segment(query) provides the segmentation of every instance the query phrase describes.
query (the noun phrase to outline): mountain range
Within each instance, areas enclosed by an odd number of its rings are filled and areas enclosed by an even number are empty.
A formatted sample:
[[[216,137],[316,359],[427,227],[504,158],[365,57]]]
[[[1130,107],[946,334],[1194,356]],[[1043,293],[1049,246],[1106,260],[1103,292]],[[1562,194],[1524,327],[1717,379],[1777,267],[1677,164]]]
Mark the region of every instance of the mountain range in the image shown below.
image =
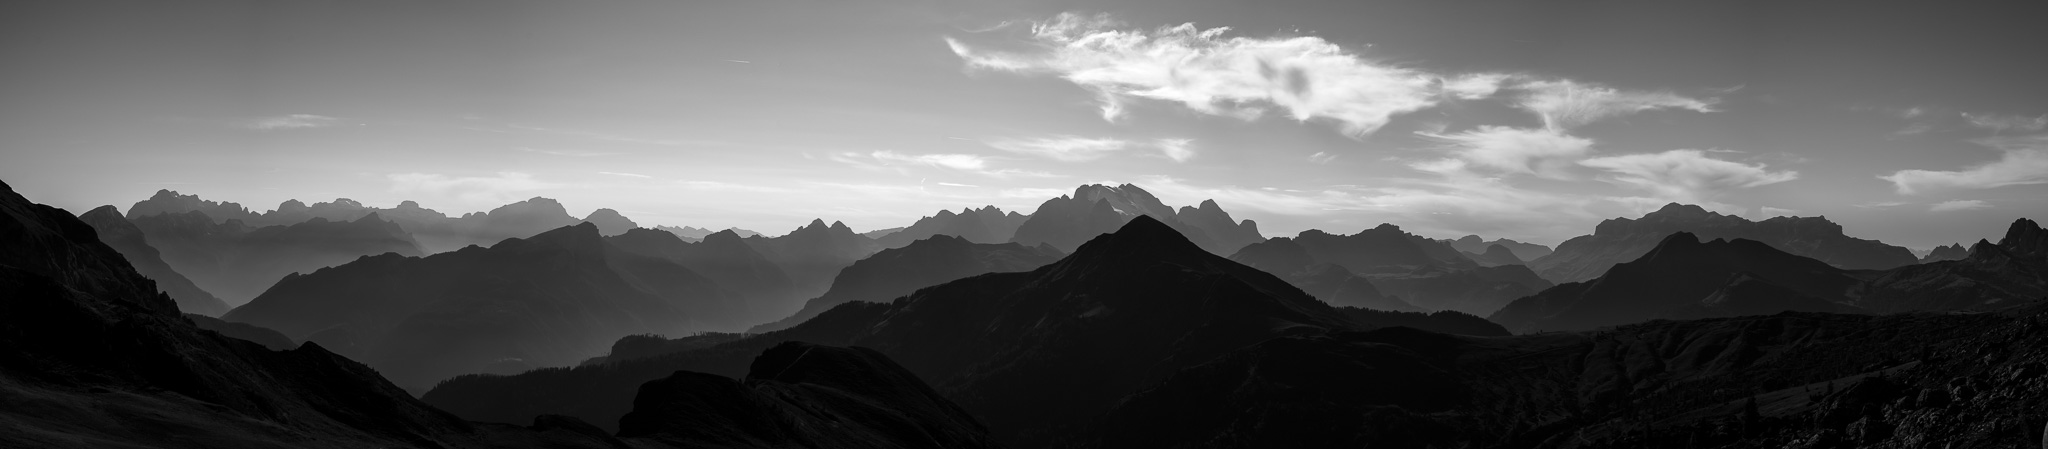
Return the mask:
[[[1657,246],[1666,236],[1678,232],[1690,232],[1702,239],[1746,239],[1760,242],[1789,253],[1812,258],[1843,269],[1885,270],[1918,263],[1910,250],[1876,241],[1847,237],[1841,226],[1822,217],[1777,217],[1758,222],[1708,211],[1698,206],[1671,203],[1638,219],[1618,218],[1606,220],[1597,225],[1593,234],[1572,238],[1558,245],[1554,254],[1528,261],[1530,267],[1545,279],[1558,283],[1583,281],[1597,278],[1613,265],[1636,259]]]
[[[1490,251],[1491,246],[1499,245],[1510,251],[1519,260],[1525,261],[1534,260],[1553,253],[1552,248],[1538,244],[1518,242],[1510,239],[1503,239],[1487,240],[1477,235],[1468,235],[1455,240],[1445,240],[1443,241],[1459,251],[1470,254],[1484,254]]]
[[[367,255],[393,253],[404,256],[418,256],[424,253],[409,233],[374,212],[350,221],[332,221],[318,217],[296,224],[251,227],[238,220],[216,222],[200,211],[147,216],[131,220],[132,226],[140,230],[148,244],[159,251],[163,261],[204,289],[231,305],[240,305],[259,295],[287,275],[336,265]]]
[[[1254,221],[1248,220],[1237,222],[1211,200],[1194,207],[1170,208],[1144,189],[1130,184],[1111,186],[1092,184],[1080,186],[1073,194],[1047,200],[1018,227],[1010,241],[1028,246],[1047,244],[1066,252],[1072,252],[1081,244],[1101,234],[1113,232],[1128,221],[1138,216],[1147,216],[1166,224],[1203,248],[1217,254],[1232,254],[1242,247],[1263,240]]]
[[[1443,242],[1410,234],[1391,224],[1383,224],[1351,235],[1336,235],[1317,230],[1305,231],[1292,238],[1276,238],[1249,246],[1232,256],[1234,260],[1266,270],[1294,281],[1305,290],[1310,288],[1299,282],[1318,278],[1304,275],[1319,273],[1326,278],[1333,276],[1316,264],[1329,264],[1370,283],[1379,294],[1399,298],[1378,303],[1357,303],[1362,306],[1385,310],[1452,310],[1475,315],[1484,315],[1517,298],[1543,290],[1551,285],[1520,264],[1486,266]],[[1352,288],[1352,292],[1364,292],[1363,288]]]
[[[154,281],[163,292],[174,300],[181,311],[216,318],[229,310],[229,305],[198,286],[163,260],[160,252],[148,244],[147,239],[142,231],[126,219],[112,206],[102,206],[79,216],[80,220],[93,227],[100,240],[120,253],[134,268],[138,273]]]
[[[911,225],[892,232],[876,235],[862,234],[873,238],[885,248],[898,248],[938,235],[944,235],[958,237],[974,243],[1003,243],[1011,241],[1017,230],[1030,217],[1014,212],[1005,213],[995,206],[986,206],[980,209],[964,209],[958,213],[943,209],[932,216],[922,217]]]
[[[1031,249],[1015,243],[993,244],[975,243],[963,238],[940,234],[916,241],[902,247],[884,250],[842,269],[827,292],[806,302],[795,314],[777,321],[749,328],[748,333],[761,333],[784,329],[806,321],[829,309],[847,302],[860,301],[883,303],[912,293],[920,288],[987,273],[1028,271],[1059,260],[1064,254],[1046,245]]]

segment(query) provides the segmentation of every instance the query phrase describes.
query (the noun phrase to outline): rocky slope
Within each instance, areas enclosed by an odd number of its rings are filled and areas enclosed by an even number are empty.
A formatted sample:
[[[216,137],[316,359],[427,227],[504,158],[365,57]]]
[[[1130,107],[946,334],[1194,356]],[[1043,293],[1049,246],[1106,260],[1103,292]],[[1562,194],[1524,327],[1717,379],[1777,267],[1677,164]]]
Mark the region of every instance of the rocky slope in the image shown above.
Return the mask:
[[[142,231],[126,219],[112,206],[102,206],[79,216],[80,220],[93,227],[102,242],[115,249],[142,275],[156,282],[158,288],[175,300],[181,311],[212,317],[226,313],[229,308],[227,304],[198,286],[164,261],[159,251],[149,245]]]

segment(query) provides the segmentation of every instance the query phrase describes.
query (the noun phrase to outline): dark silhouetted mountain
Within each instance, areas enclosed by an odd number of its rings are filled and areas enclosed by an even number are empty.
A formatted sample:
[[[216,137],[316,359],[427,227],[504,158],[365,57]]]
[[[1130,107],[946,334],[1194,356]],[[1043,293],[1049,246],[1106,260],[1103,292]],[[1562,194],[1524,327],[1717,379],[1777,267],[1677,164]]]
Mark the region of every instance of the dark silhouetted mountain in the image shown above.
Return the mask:
[[[926,239],[936,235],[945,235],[963,238],[974,243],[1003,243],[1011,240],[1019,227],[1029,218],[1014,212],[1006,213],[993,206],[986,206],[980,209],[964,209],[959,213],[943,210],[932,216],[922,218],[909,227],[874,238],[885,248],[900,248],[914,241]]]
[[[664,378],[643,384],[634,400],[634,411],[621,418],[619,435],[682,448],[1001,448],[975,418],[882,354],[866,348],[844,348],[788,342],[772,347],[754,359],[744,380],[680,370]]]
[[[728,322],[740,307],[721,296],[713,282],[670,260],[623,251],[600,238],[595,224],[579,224],[520,239],[510,239],[488,248],[476,247],[424,257],[406,257],[393,254],[365,257],[339,266],[287,277],[257,299],[228,313],[223,319],[275,329],[294,339],[321,341],[320,333],[354,340],[346,343],[361,348],[360,358],[399,385],[422,391],[432,383],[459,374],[544,366],[565,366],[604,352],[618,337],[646,333],[682,334],[707,325]]]
[[[1462,252],[1473,254],[1484,254],[1490,246],[1497,245],[1503,246],[1510,250],[1518,260],[1529,261],[1548,255],[1553,252],[1551,248],[1543,245],[1519,242],[1511,239],[1499,239],[1488,241],[1477,235],[1468,235],[1455,240],[1445,240],[1444,242]]]
[[[1823,299],[1773,284],[1747,272],[1736,274],[1718,290],[1701,299],[1698,303],[1685,305],[1667,314],[1666,318],[1679,319],[1715,318],[1775,314],[1788,311],[1830,313],[1860,313],[1858,308]]]
[[[888,235],[896,233],[905,230],[907,227],[895,227],[891,228],[879,229],[861,233],[864,236],[873,239],[879,239]]]
[[[242,304],[261,293],[287,274],[342,264],[362,256],[389,253],[412,256],[422,255],[422,251],[403,229],[373,213],[351,222],[334,222],[319,218],[288,226],[248,227],[237,221],[216,223],[202,213],[194,212],[148,216],[133,221],[151,246],[155,247],[170,266],[191,279],[195,284],[230,304]]]
[[[818,218],[809,224],[780,237],[771,238],[756,236],[741,240],[782,269],[789,279],[794,294],[786,304],[766,305],[763,310],[772,311],[772,316],[787,316],[800,308],[802,299],[815,297],[828,290],[833,279],[840,270],[882,249],[875,241],[854,232],[842,223],[836,222],[828,225]]]
[[[174,447],[603,447],[588,438],[545,433],[508,426],[470,424],[413,399],[368,368],[309,344],[281,352],[196,327],[151,281],[135,272],[118,252],[100,242],[95,229],[59,209],[33,204],[0,182],[0,276],[0,340],[0,397],[12,398],[0,411],[0,446],[49,448]]]
[[[653,229],[669,232],[689,242],[696,242],[701,241],[703,237],[717,231],[689,226],[678,227],[670,226],[655,226]]]
[[[1490,267],[1508,265],[1524,265],[1524,261],[1516,256],[1513,252],[1502,245],[1495,244],[1487,247],[1484,253],[1475,254],[1468,252],[1464,254],[1483,267]]]
[[[159,252],[148,244],[142,231],[126,219],[112,206],[102,206],[79,216],[80,220],[92,226],[101,241],[122,254],[138,273],[156,282],[157,287],[176,301],[180,311],[207,316],[218,316],[230,309],[227,304],[199,287],[164,261]]]
[[[1861,280],[1843,270],[1816,260],[1791,254],[1754,240],[1743,239],[1702,242],[1693,233],[1679,232],[1666,237],[1663,242],[1637,260],[1617,265],[1593,281],[1563,284],[1534,295],[1516,300],[1488,318],[1516,332],[1580,330],[1638,322],[1671,316],[1684,308],[1705,305],[1711,310],[1753,313],[1813,309],[1815,302],[1842,303]],[[1764,297],[1744,297],[1744,293],[1759,293]]]
[[[1530,266],[1546,279],[1556,282],[1575,282],[1597,278],[1612,265],[1636,259],[1653,248],[1668,235],[1678,232],[1693,232],[1702,239],[1746,239],[1761,242],[1789,253],[1816,259],[1840,268],[1884,270],[1917,263],[1910,250],[1876,241],[1853,238],[1843,234],[1841,226],[1822,217],[1777,217],[1758,222],[1708,211],[1698,206],[1672,203],[1639,219],[1616,218],[1602,221],[1592,235],[1576,237],[1559,245],[1554,254],[1530,261]]]
[[[710,330],[737,331],[751,325],[783,316],[785,305],[797,300],[798,296],[788,275],[730,230],[708,234],[700,242],[690,243],[666,232],[634,228],[621,235],[605,238],[613,246],[629,252],[667,259],[709,279],[721,289],[724,296],[740,306],[726,319],[713,323],[700,317],[700,323]]]
[[[231,202],[219,202],[201,199],[196,195],[182,195],[175,191],[159,190],[150,198],[133,204],[128,210],[126,217],[131,220],[163,214],[182,214],[187,212],[198,211],[209,217],[215,217],[222,222],[229,220],[243,220],[246,224],[260,219],[260,215],[253,213],[240,204]]]
[[[287,351],[296,348],[300,345],[277,331],[244,323],[227,322],[217,318],[189,313],[185,313],[186,317],[198,328],[216,332],[222,335],[258,343],[267,348],[274,351]]]
[[[1357,307],[1374,310],[1408,312],[1425,311],[1400,299],[1383,295],[1368,279],[1358,276],[1340,265],[1319,262],[1291,238],[1279,237],[1263,243],[1248,246],[1231,256],[1231,260],[1274,274],[1305,292],[1333,306],[1344,307]]]
[[[1311,279],[1300,275],[1317,263],[1337,265],[1350,274],[1369,280],[1379,293],[1421,310],[1455,310],[1474,315],[1490,313],[1508,302],[1552,286],[1522,265],[1484,267],[1448,244],[1407,233],[1390,224],[1383,225],[1348,236],[1332,235],[1319,230],[1307,230],[1290,239],[1278,238],[1249,246],[1232,256],[1234,260],[1283,276],[1308,291],[1322,291],[1301,282]],[[1391,304],[1373,305],[1346,303],[1369,308],[1400,311],[1405,309]]]
[[[1969,250],[1958,243],[1950,245],[1936,247],[1925,256],[1920,259],[1920,263],[1926,263],[1939,261],[1956,260],[1960,260],[1966,258],[1970,254]]]
[[[1259,240],[1255,223],[1248,221],[1238,224],[1229,222],[1230,216],[1208,200],[1202,209],[1183,208],[1192,215],[1184,218],[1200,222],[1202,227],[1187,222],[1174,210],[1138,186],[1127,184],[1112,187],[1096,184],[1079,186],[1073,195],[1066,195],[1046,201],[1021,224],[1010,241],[1032,246],[1043,243],[1068,252],[1098,235],[1113,232],[1133,217],[1148,216],[1164,223],[1201,247],[1217,254],[1232,254],[1242,247]]]
[[[1028,248],[1016,243],[994,244],[973,243],[965,239],[944,235],[936,235],[899,248],[883,250],[844,269],[835,277],[832,287],[823,295],[808,301],[793,315],[775,322],[752,327],[748,333],[761,333],[784,329],[806,321],[837,305],[853,301],[885,302],[910,294],[920,288],[987,273],[1029,271],[1058,260],[1065,255],[1047,246]]]
[[[466,376],[446,381],[423,398],[472,419],[521,421],[536,410],[567,414],[602,423],[626,412],[633,392],[619,387],[687,370],[738,377],[747,355],[787,340],[869,347],[887,355],[981,418],[994,432],[1030,447],[1076,427],[1161,375],[1258,342],[1285,335],[1382,325],[1359,320],[1384,315],[1334,309],[1267,273],[1212,255],[1158,220],[1140,216],[1115,233],[1096,238],[1058,262],[1028,272],[984,274],[921,289],[888,304],[848,302],[790,328],[705,348],[593,366],[536,371],[510,377]]]
[[[638,224],[622,215],[616,210],[605,208],[598,208],[581,221],[597,225],[601,235],[610,236],[620,235],[632,229],[639,228]]]
[[[2034,221],[2023,218],[2015,221],[1997,245],[1981,240],[1970,249],[1967,256],[1959,260],[1930,262],[1886,271],[1875,278],[1857,294],[1854,304],[1876,312],[1984,310],[2006,307],[2014,304],[2048,298],[2048,234]]]

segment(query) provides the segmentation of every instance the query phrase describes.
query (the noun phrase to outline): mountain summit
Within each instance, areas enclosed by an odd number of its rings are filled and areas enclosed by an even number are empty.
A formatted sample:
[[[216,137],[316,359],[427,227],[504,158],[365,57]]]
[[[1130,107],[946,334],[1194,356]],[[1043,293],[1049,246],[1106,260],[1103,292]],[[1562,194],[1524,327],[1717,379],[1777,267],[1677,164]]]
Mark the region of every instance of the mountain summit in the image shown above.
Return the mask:
[[[1775,217],[1759,222],[1709,211],[1699,206],[1671,203],[1638,219],[1618,218],[1606,220],[1597,226],[1594,234],[1572,238],[1559,245],[1553,254],[1530,261],[1529,266],[1546,279],[1559,283],[1589,280],[1601,276],[1610,266],[1636,259],[1657,246],[1665,237],[1678,232],[1690,232],[1702,239],[1745,239],[1760,242],[1793,254],[1813,258],[1842,269],[1888,269],[1917,263],[1910,250],[1876,241],[1847,237],[1841,226],[1822,217]]]

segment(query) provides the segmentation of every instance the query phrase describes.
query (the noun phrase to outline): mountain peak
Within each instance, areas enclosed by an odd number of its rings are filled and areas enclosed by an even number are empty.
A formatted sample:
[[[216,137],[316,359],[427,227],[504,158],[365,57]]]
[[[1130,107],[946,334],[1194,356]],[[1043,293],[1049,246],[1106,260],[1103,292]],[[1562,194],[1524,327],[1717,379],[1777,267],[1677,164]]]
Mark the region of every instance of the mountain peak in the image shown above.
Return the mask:
[[[2032,256],[2048,255],[2048,230],[2044,230],[2039,224],[2032,220],[2025,218],[2019,218],[2010,225],[2006,234],[1999,243],[2002,248],[2019,255]]]
[[[1696,215],[1708,215],[1710,212],[1700,206],[1671,202],[1651,214],[1674,215],[1685,215],[1689,216]]]
[[[79,216],[89,222],[91,220],[85,217],[105,216],[110,216],[121,219],[122,215],[116,206],[110,205],[104,205],[93,209]]]

